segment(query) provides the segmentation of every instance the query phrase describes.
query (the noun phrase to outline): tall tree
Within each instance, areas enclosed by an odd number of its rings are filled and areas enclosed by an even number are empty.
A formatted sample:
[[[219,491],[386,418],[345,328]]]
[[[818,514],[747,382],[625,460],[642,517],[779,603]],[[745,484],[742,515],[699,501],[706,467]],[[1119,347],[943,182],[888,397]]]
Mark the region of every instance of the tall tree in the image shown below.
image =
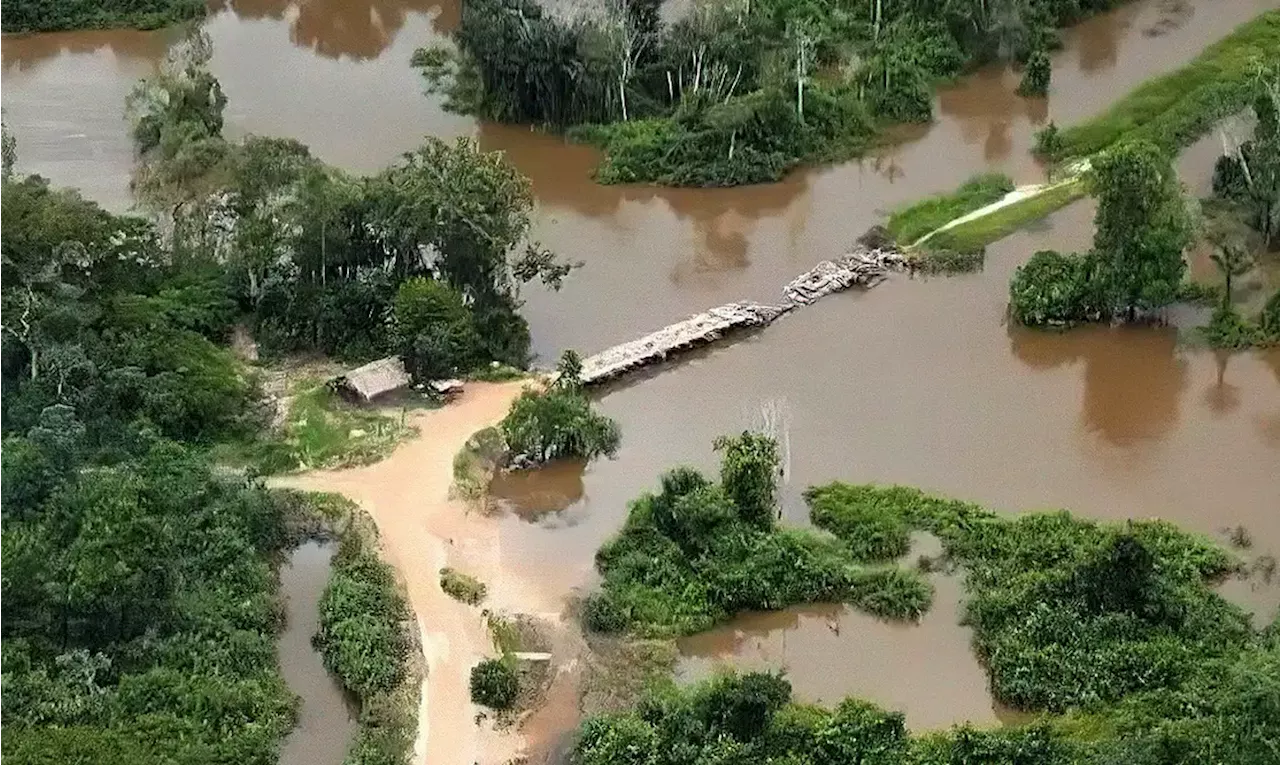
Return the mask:
[[[1105,273],[1105,291],[1114,312],[1132,319],[1140,312],[1150,312],[1173,302],[1186,267],[1182,254],[1191,237],[1192,227],[1176,174],[1169,157],[1153,144],[1143,140],[1119,145],[1096,159],[1093,166],[1098,207],[1095,220],[1094,251],[1101,259]]]

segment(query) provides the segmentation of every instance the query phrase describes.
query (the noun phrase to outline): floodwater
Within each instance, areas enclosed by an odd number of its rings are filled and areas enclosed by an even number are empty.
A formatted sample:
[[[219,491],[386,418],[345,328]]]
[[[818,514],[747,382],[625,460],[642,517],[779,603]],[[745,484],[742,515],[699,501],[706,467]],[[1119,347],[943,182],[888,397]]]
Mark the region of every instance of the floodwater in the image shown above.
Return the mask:
[[[499,555],[553,598],[593,584],[592,553],[622,522],[627,502],[678,462],[713,469],[712,438],[753,424],[767,407],[785,424],[791,451],[783,506],[788,521],[804,522],[803,487],[835,479],[909,484],[986,504],[1003,512],[1062,506],[1098,518],[1162,517],[1210,535],[1240,523],[1251,531],[1254,555],[1280,552],[1280,352],[1222,355],[1189,347],[1172,328],[1089,328],[1058,335],[1008,328],[1003,321],[1009,276],[1034,250],[1086,248],[1091,236],[1092,205],[1082,201],[991,247],[984,272],[955,278],[894,278],[871,291],[831,297],[760,332],[603,392],[601,406],[622,425],[623,446],[616,460],[514,478],[497,488],[505,507]],[[589,179],[596,152],[525,128],[491,125],[443,112],[407,64],[414,47],[439,41],[458,17],[457,5],[416,2],[257,2],[222,7],[205,24],[216,46],[213,68],[229,96],[228,130],[297,137],[323,158],[356,172],[375,171],[427,135],[474,135],[484,148],[502,150],[531,179],[539,204],[534,233],[544,244],[583,265],[556,295],[532,286],[525,293],[535,349],[547,361],[567,347],[590,353],[722,302],[776,299],[784,282],[843,248],[893,207],[953,187],[973,173],[1002,169],[1023,184],[1043,177],[1028,151],[1035,131],[1051,120],[1064,126],[1096,113],[1143,80],[1181,66],[1211,42],[1280,0],[1139,0],[1064,33],[1048,100],[1019,99],[1015,72],[985,68],[939,93],[934,124],[900,130],[898,143],[858,162],[796,173],[781,183],[723,191],[596,186]],[[887,626],[851,613],[804,612],[749,618],[686,646],[690,662],[734,657],[746,664],[786,666],[801,697],[829,700],[853,692],[905,711],[913,726],[997,719],[979,673],[965,659],[968,637],[954,623],[954,606],[940,597],[939,610],[916,627]],[[19,170],[46,174],[116,209],[126,208],[130,153],[120,105],[133,81],[154,68],[174,33],[108,32],[3,39],[4,118],[18,139]],[[1208,138],[1186,153],[1178,168],[1191,189],[1204,189],[1216,151]],[[1280,600],[1273,585],[1232,587],[1241,602],[1264,609]]]
[[[280,757],[281,765],[338,765],[342,763],[357,727],[355,718],[340,685],[326,670],[320,655],[311,645],[311,638],[317,632],[319,621],[319,603],[329,575],[334,546],[309,540],[295,549],[280,573],[282,594],[286,600],[286,626],[279,642],[279,654],[282,673],[290,689],[302,698],[297,725],[284,740]]]

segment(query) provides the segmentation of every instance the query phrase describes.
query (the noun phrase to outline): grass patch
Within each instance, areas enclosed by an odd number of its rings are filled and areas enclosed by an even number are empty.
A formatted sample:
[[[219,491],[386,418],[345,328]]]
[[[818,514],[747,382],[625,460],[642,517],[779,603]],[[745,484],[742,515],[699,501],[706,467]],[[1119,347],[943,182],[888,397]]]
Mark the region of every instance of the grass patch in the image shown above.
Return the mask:
[[[1038,138],[1037,151],[1057,161],[1087,157],[1124,139],[1147,139],[1170,151],[1189,145],[1223,119],[1244,110],[1252,100],[1260,67],[1271,67],[1280,61],[1280,11],[1269,11],[1237,28],[1232,34],[1204,50],[1195,60],[1177,71],[1146,82],[1123,98],[1102,115],[1075,126],[1043,132]]]
[[[925,251],[950,251],[956,253],[978,253],[986,246],[1007,236],[1032,221],[1038,220],[1086,195],[1088,188],[1087,181],[1082,176],[1057,184],[1040,193],[1001,208],[987,215],[966,222],[934,234],[920,247]]]
[[[936,195],[900,209],[892,213],[887,224],[888,230],[901,245],[909,245],[949,222],[999,200],[1016,187],[1009,176],[999,173],[973,176],[954,192]]]
[[[250,467],[260,475],[269,475],[314,469],[338,469],[375,463],[386,457],[403,441],[418,431],[406,423],[407,406],[394,415],[378,409],[352,404],[328,388],[321,379],[309,378],[294,385],[283,421],[275,431],[250,441],[218,444],[212,451],[213,460],[222,464]],[[433,407],[431,401],[414,399],[414,407]]]
[[[469,605],[477,605],[483,601],[487,593],[487,588],[484,583],[473,577],[449,567],[445,567],[440,570],[440,585],[444,592],[453,598]]]

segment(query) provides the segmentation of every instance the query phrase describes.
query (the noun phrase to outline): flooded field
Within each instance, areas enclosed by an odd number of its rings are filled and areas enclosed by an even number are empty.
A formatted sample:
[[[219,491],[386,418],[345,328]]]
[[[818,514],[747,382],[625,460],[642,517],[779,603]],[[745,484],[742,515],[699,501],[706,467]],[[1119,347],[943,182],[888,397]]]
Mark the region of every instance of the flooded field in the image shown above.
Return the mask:
[[[1253,534],[1255,555],[1280,551],[1280,352],[1221,355],[1188,346],[1178,328],[1089,328],[1058,335],[1010,328],[1003,322],[1009,275],[1037,249],[1086,249],[1092,235],[1092,206],[1086,200],[990,247],[984,272],[955,278],[895,278],[871,291],[832,297],[765,330],[603,392],[602,407],[622,426],[623,444],[617,460],[509,478],[494,489],[505,508],[494,554],[543,598],[556,600],[593,583],[592,554],[621,525],[628,501],[677,463],[714,469],[713,437],[749,426],[765,404],[787,414],[791,468],[783,497],[786,519],[804,522],[803,488],[830,480],[911,484],[1009,512],[1062,506],[1096,518],[1162,517],[1207,534],[1242,524]],[[563,256],[585,263],[556,295],[532,288],[525,295],[536,351],[546,360],[568,347],[589,353],[730,299],[773,299],[791,277],[841,250],[892,207],[954,187],[980,170],[1004,170],[1023,183],[1043,177],[1028,151],[1035,130],[1051,121],[1066,125],[1095,113],[1141,81],[1177,67],[1277,0],[1141,0],[1068,31],[1055,58],[1050,99],[1020,99],[1015,72],[987,67],[939,93],[934,124],[901,130],[899,143],[859,162],[801,172],[776,185],[711,191],[597,186],[589,179],[596,153],[528,129],[484,124],[442,111],[407,64],[414,47],[436,40],[457,21],[458,5],[421,2],[257,2],[220,6],[205,25],[215,44],[214,71],[227,91],[229,131],[295,137],[324,159],[355,172],[375,171],[428,135],[473,135],[487,149],[502,150],[532,181],[539,203],[536,236]],[[746,617],[721,630],[684,641],[682,672],[697,674],[721,659],[787,669],[800,697],[827,702],[854,693],[904,711],[914,727],[1000,720],[957,622],[959,591],[946,579],[934,610],[917,626],[886,625],[845,610],[817,608]],[[18,140],[19,170],[44,174],[118,210],[127,207],[131,155],[121,105],[133,81],[153,70],[176,33],[76,33],[3,40],[4,116]],[[1186,153],[1179,169],[1191,190],[1204,190],[1217,150],[1208,138]],[[1278,601],[1276,586],[1239,586],[1231,595],[1260,608]],[[414,475],[408,466],[386,475]]]

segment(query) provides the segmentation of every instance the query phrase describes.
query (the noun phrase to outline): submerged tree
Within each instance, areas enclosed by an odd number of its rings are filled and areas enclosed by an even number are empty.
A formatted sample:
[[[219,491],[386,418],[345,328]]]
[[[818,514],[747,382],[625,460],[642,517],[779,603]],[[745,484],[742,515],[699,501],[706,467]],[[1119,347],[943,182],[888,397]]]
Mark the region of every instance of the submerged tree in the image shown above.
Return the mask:
[[[1173,302],[1186,267],[1182,254],[1191,237],[1191,223],[1170,158],[1153,144],[1142,140],[1123,144],[1101,155],[1093,163],[1098,208],[1095,220],[1094,254],[1101,259],[1108,301],[1115,313],[1132,319],[1140,312],[1154,311]]]
[[[1048,55],[1043,49],[1037,49],[1031,53],[1026,63],[1022,79],[1018,89],[1019,94],[1025,96],[1046,96],[1049,90],[1051,75],[1051,63]]]
[[[760,528],[769,528],[774,525],[777,515],[777,483],[780,473],[781,460],[777,441],[765,434],[747,431],[737,436],[716,438],[714,448],[722,453],[721,482],[725,492],[743,519]]]
[[[567,350],[560,363],[561,376],[555,385],[545,390],[526,388],[512,404],[510,410],[499,426],[511,452],[522,455],[537,464],[559,459],[577,459],[592,460],[600,456],[614,456],[620,441],[620,432],[616,421],[595,411],[581,388],[580,376],[581,365],[576,353]]]

